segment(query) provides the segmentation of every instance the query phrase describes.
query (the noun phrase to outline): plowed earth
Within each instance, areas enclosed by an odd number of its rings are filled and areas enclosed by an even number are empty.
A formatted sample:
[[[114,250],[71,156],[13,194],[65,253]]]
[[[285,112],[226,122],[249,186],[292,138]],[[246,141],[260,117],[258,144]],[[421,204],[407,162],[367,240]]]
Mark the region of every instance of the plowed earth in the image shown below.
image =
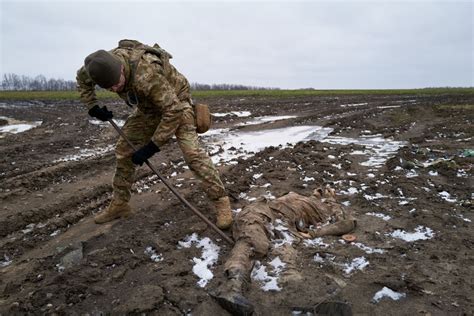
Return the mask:
[[[232,114],[214,117],[214,128],[228,128],[227,133],[259,132],[278,128],[313,125],[333,128],[330,135],[355,139],[375,137],[402,144],[376,168],[366,163],[371,155],[365,145],[307,140],[292,145],[274,146],[219,165],[221,175],[231,197],[232,207],[236,212],[259,195],[278,196],[290,191],[308,195],[318,185],[331,184],[338,193],[338,199],[358,217],[357,244],[344,243],[339,237],[326,237],[311,244],[294,244],[298,252],[297,262],[303,278],[301,282],[284,282],[268,264],[274,256],[261,261],[270,275],[276,277],[279,291],[263,291],[264,281],[252,280],[246,293],[260,315],[290,315],[293,307],[311,307],[327,298],[351,304],[354,314],[381,315],[471,315],[474,308],[474,254],[472,158],[463,151],[473,148],[474,95],[441,95],[437,96],[356,96],[296,98],[291,99],[231,98],[201,100],[209,103],[213,112],[250,111],[246,116]],[[163,315],[223,315],[227,313],[207,294],[224,281],[223,265],[230,248],[224,241],[181,204],[146,167],[139,168],[131,204],[137,213],[132,218],[101,225],[94,224],[92,215],[107,206],[111,196],[111,181],[114,169],[113,145],[118,137],[112,127],[92,123],[79,102],[31,102],[2,102],[0,116],[26,122],[43,121],[40,126],[18,134],[1,134],[0,142],[0,314],[26,313],[37,314],[99,315],[105,313],[141,313]],[[210,204],[186,166],[173,139],[152,161],[189,201],[213,220]],[[199,277],[193,272],[194,258],[202,258],[202,248],[183,247],[178,243],[194,233],[200,238],[209,237],[220,249],[217,261],[209,267],[214,276],[205,287],[198,286]],[[125,119],[130,111],[121,103],[108,101],[117,119]],[[386,297],[376,302],[373,296],[385,287],[400,294],[398,301]],[[294,117],[251,125],[242,124],[256,118],[269,115]],[[210,138],[200,137],[204,145]],[[216,155],[215,147],[207,147]]]

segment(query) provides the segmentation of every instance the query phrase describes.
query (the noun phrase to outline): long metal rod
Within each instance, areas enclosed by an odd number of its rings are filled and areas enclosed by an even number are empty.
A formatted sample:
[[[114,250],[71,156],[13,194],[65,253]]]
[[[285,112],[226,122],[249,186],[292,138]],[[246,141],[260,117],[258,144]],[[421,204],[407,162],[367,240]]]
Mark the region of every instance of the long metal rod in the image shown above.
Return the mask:
[[[168,182],[157,170],[147,159],[145,162],[148,166],[158,177],[172,192],[178,199],[199,217],[211,228],[227,241],[230,245],[234,245],[234,241],[229,237],[198,210],[192,205],[178,192],[171,186]],[[129,145],[135,152],[137,149],[133,144],[126,136],[125,134],[115,122],[111,119],[108,120],[115,129],[119,134]]]

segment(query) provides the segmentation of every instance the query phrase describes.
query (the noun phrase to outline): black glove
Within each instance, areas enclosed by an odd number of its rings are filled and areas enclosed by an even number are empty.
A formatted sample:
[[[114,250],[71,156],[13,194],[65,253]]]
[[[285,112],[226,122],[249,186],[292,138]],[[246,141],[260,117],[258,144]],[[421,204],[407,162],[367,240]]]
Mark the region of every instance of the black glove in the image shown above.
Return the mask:
[[[132,162],[137,165],[143,165],[144,162],[155,154],[155,153],[160,151],[159,147],[155,145],[151,140],[149,143],[138,150],[133,154],[132,158]]]
[[[108,120],[113,118],[113,114],[111,110],[110,112],[105,105],[101,108],[97,105],[93,106],[88,112],[89,115],[98,119],[102,121],[108,121]]]

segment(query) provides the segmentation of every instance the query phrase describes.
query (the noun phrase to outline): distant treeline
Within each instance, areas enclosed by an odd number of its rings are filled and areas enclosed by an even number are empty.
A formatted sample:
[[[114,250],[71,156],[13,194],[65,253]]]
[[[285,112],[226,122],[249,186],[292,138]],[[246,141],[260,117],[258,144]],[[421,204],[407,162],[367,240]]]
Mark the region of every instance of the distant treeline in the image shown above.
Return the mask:
[[[56,79],[52,78],[48,79],[43,75],[39,75],[33,78],[28,76],[20,75],[10,73],[8,74],[4,74],[2,79],[1,86],[2,90],[21,91],[67,91],[76,90],[76,82],[68,80],[60,79]]]
[[[43,75],[39,75],[33,78],[28,76],[20,75],[10,73],[5,75],[4,73],[1,84],[1,90],[8,91],[71,91],[76,90],[76,81],[60,79],[47,78]],[[257,87],[234,84],[209,84],[191,83],[191,90],[213,90],[280,90],[277,88],[271,88]]]
[[[258,87],[241,85],[235,84],[211,84],[191,83],[191,89],[194,90],[208,91],[211,90],[281,90],[278,88]]]

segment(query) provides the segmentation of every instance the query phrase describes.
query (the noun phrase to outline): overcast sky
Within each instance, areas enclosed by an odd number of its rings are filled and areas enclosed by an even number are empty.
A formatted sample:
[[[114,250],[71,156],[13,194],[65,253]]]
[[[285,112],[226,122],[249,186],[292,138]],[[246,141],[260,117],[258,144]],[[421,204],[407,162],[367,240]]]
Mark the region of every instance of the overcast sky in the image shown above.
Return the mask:
[[[44,1],[0,0],[1,22],[0,37],[1,41],[0,74],[9,73],[32,76],[40,74],[50,77],[72,80],[88,54],[99,49],[113,49],[121,38],[133,38],[148,44],[157,43],[174,55],[172,62],[191,82],[210,83],[230,83],[294,89],[310,87],[323,89],[370,88],[414,88],[438,86],[474,86],[473,24],[474,14],[472,1],[386,0],[372,1],[264,1],[260,2],[238,1],[205,2],[201,1],[113,1],[109,0],[87,1]]]

